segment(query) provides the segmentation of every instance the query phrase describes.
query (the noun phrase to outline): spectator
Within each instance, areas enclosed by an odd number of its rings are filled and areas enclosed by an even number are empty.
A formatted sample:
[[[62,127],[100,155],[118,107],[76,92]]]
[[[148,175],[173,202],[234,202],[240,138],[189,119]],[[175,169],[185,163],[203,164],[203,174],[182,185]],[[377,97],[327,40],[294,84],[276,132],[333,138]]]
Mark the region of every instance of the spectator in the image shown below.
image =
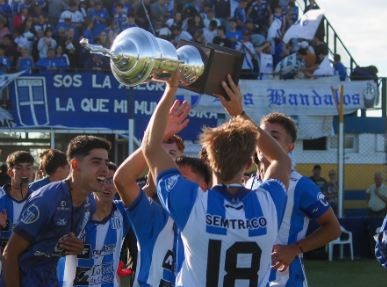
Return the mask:
[[[6,19],[10,19],[12,15],[12,11],[11,7],[7,2],[7,0],[0,0],[0,16],[5,18]]]
[[[64,22],[66,18],[67,19],[71,18],[71,22],[74,28],[81,28],[82,25],[84,21],[84,17],[80,10],[79,9],[79,5],[77,1],[75,0],[70,0],[69,3],[69,7],[61,13],[59,20],[59,22]],[[96,0],[99,1],[101,0]]]
[[[255,47],[255,51],[258,57],[259,61],[259,78],[262,79],[272,79],[273,77],[273,57],[271,53],[271,42],[269,41],[265,41],[262,45]]]
[[[159,20],[164,17],[168,15],[169,15],[168,6],[168,1],[166,0],[155,0],[150,6],[150,10],[149,10],[151,18],[152,21]]]
[[[265,34],[269,26],[269,22],[271,17],[271,13],[269,5],[267,0],[257,0],[253,1],[248,10],[248,18],[259,25],[261,27],[262,27]]]
[[[175,45],[181,40],[190,41],[192,40],[192,36],[189,32],[182,30],[180,26],[176,25],[175,25],[171,27],[172,37],[171,42]]]
[[[117,33],[119,33],[129,27],[128,22],[128,14],[124,12],[124,7],[122,3],[120,2],[118,2],[115,6],[115,12],[113,15],[113,19],[114,31]]]
[[[187,25],[187,32],[188,32],[192,35],[194,35],[197,30],[202,30],[202,29],[204,26],[203,22],[200,16],[201,15],[196,14],[188,20]]]
[[[22,28],[23,34],[26,39],[30,42],[30,52],[32,52],[32,48],[35,38],[36,31],[34,30],[33,25],[33,21],[32,17],[28,16],[24,22]]]
[[[247,21],[248,17],[247,16],[247,0],[240,0],[238,5],[234,11],[233,18],[235,18],[239,27],[243,27]]]
[[[3,36],[3,41],[0,43],[3,45],[4,51],[4,56],[5,56],[10,60],[11,66],[11,67],[15,67],[17,62],[17,58],[21,55],[20,54],[15,43],[12,35],[10,34]]]
[[[368,200],[368,213],[369,217],[384,217],[387,211],[387,186],[384,185],[383,181],[383,177],[381,172],[376,172],[374,175],[374,184],[370,185],[366,191],[366,193]]]
[[[233,44],[233,48],[235,48],[237,42],[241,41],[243,39],[243,35],[241,31],[240,29],[239,31],[236,20],[237,19],[231,18],[228,22],[229,25],[227,29],[226,27],[226,37],[231,40],[231,41]]]
[[[13,15],[12,24],[13,29],[17,29],[21,28],[24,24],[25,20],[28,18],[29,14],[28,10],[29,9],[23,8],[20,13],[19,13],[14,16]]]
[[[21,53],[21,55],[22,56],[18,57],[18,61],[16,67],[18,71],[20,71],[24,70],[28,73],[31,73],[34,66],[34,61],[28,48],[22,48],[20,49]]]
[[[38,21],[35,21],[35,25],[34,23],[33,28],[36,32],[42,31],[45,31],[49,29],[53,30],[52,29],[51,25],[48,23],[48,19],[44,16],[46,15],[39,15],[38,17]]]
[[[5,49],[3,45],[0,45],[0,74],[6,74],[9,70],[11,66],[11,60],[5,54]]]
[[[59,150],[55,149],[48,149],[40,154],[40,158],[39,169],[44,177],[31,183],[29,187],[31,191],[34,191],[49,183],[65,179],[69,175],[70,167],[66,157],[65,153]]]
[[[341,57],[339,54],[335,54],[334,57],[333,66],[336,73],[339,77],[341,82],[342,81],[345,81],[347,77],[347,72],[345,67],[342,63],[341,61]]]
[[[109,19],[110,21],[110,16],[106,8],[102,6],[102,1],[100,0],[96,0],[95,2],[95,6],[89,9],[88,12],[88,17],[93,23],[93,33],[94,35],[98,35],[107,28],[108,24]]]
[[[53,48],[49,48],[47,52],[47,57],[43,58],[40,58],[35,64],[35,66],[43,71],[52,70],[56,70],[66,68],[70,67],[69,66],[67,62],[65,57],[61,56],[62,57],[57,57],[55,53],[55,49]]]
[[[331,169],[328,173],[329,180],[328,180],[326,193],[324,194],[326,199],[334,211],[337,216],[338,212],[338,186],[337,175],[335,170]]]
[[[75,30],[76,29],[72,28],[66,31],[64,41],[61,45],[63,47],[63,51],[62,51],[67,57],[67,61],[71,67],[77,68],[80,66],[79,63],[79,54],[80,48],[79,41],[77,41],[75,34]]]
[[[32,44],[25,36],[22,30],[23,29],[15,29],[13,35],[14,33],[14,42],[16,43],[17,47],[19,50],[19,52],[21,48],[26,48],[30,50],[31,50],[32,46],[30,45]]]
[[[282,38],[285,28],[285,21],[282,13],[282,9],[281,7],[277,5],[274,10],[274,13],[271,15],[270,24],[267,36],[267,40],[271,40],[277,38]]]
[[[231,41],[227,36],[226,38],[225,30],[226,32],[225,26],[222,25],[217,27],[217,36],[213,39],[213,43],[224,47],[231,48],[233,47],[233,43]]]
[[[108,71],[110,67],[108,58],[104,56],[96,54],[91,54],[86,62],[85,61],[84,67],[90,70],[95,71]]]
[[[59,21],[59,18],[61,14],[61,12],[65,10],[65,8],[66,2],[62,0],[49,0],[48,3],[48,20],[50,24],[53,28]]]
[[[251,35],[249,31],[245,31],[243,34],[243,38],[242,41],[238,41],[235,46],[235,49],[244,53],[245,55],[244,60],[242,66],[242,70],[244,70],[250,73],[258,74],[259,70],[259,67],[257,57],[254,46],[251,41],[250,38]]]
[[[209,28],[210,22],[214,20],[217,22],[217,26],[221,25],[221,24],[220,20],[215,17],[215,14],[213,10],[209,4],[204,4],[203,8],[203,12],[201,14],[202,20],[203,18],[203,23],[205,27]]]
[[[2,43],[4,38],[6,35],[10,35],[11,33],[7,25],[7,19],[2,16],[0,16],[0,43]]]
[[[55,49],[57,45],[57,41],[52,37],[52,31],[49,27],[48,29],[44,31],[44,36],[38,40],[37,47],[39,54],[39,59],[49,58],[48,57],[48,50],[51,49]]]
[[[142,1],[138,1],[136,6],[134,8],[135,14],[136,16],[135,21],[139,27],[148,30],[150,29],[148,20],[147,16],[146,11],[150,11],[150,0],[144,0]],[[145,6],[145,10],[144,8]]]
[[[216,18],[219,19],[222,25],[225,25],[227,18],[228,20],[231,16],[231,0],[214,0],[213,3],[213,7],[214,13]]]
[[[319,187],[320,191],[322,194],[326,194],[327,190],[327,183],[326,179],[321,176],[322,167],[318,164],[315,164],[312,170],[312,176],[310,176],[310,179]]]
[[[218,24],[216,20],[211,20],[209,25],[208,28],[204,28],[203,31],[203,33],[206,43],[212,43],[214,38],[215,38],[217,34],[217,30]]]

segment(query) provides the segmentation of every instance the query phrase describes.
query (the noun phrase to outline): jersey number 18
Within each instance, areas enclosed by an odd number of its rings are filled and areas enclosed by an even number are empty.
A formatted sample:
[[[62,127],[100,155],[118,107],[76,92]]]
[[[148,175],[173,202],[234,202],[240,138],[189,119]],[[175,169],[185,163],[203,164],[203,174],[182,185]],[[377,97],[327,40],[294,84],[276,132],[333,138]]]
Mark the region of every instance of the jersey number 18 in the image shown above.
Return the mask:
[[[224,271],[226,272],[223,281],[223,287],[232,287],[236,286],[236,280],[248,280],[250,287],[258,285],[258,273],[260,265],[261,250],[256,242],[236,242],[226,250]],[[218,286],[220,262],[221,246],[222,242],[219,240],[212,240],[209,239],[206,281],[206,286],[209,287]],[[237,260],[239,254],[251,254],[251,260],[250,267],[238,267]]]

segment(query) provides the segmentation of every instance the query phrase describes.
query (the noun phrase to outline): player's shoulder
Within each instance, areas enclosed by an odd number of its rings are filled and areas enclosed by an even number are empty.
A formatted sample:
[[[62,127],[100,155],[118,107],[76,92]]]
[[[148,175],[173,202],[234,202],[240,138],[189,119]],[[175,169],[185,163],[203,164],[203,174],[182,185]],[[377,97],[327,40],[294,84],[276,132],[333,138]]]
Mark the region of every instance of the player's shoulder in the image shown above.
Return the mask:
[[[68,188],[65,181],[56,181],[43,186],[40,188],[36,190],[31,193],[30,198],[31,200],[35,200],[41,198],[45,198],[45,200],[50,201],[55,201],[56,199],[60,199],[64,197],[67,193],[64,191],[68,189]]]
[[[46,177],[39,179],[35,181],[34,181],[31,183],[29,185],[30,190],[36,190],[40,188],[45,185],[50,183],[49,177]]]
[[[317,185],[308,177],[305,176],[301,174],[296,171],[292,171],[290,178],[290,186],[294,186],[294,189],[300,191],[319,191],[319,189]]]

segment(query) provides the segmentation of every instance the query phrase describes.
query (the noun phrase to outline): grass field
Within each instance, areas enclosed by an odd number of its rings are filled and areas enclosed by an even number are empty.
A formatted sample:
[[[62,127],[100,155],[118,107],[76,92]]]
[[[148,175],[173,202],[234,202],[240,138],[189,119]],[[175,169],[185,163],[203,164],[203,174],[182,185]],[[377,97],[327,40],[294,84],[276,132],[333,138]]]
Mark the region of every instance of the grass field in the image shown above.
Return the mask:
[[[387,287],[387,270],[382,268],[381,266],[377,264],[376,260],[366,259],[358,259],[354,261],[343,260],[331,261],[333,262],[318,260],[305,260],[306,270],[309,283],[309,287],[383,287]]]

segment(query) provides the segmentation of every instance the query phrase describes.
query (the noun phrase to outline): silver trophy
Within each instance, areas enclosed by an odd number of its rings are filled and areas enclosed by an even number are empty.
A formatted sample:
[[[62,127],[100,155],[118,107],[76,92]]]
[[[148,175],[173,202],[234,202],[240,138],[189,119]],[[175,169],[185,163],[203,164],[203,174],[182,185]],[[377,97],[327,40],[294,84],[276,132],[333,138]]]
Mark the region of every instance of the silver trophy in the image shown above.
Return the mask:
[[[136,27],[132,27],[121,32],[114,40],[110,50],[98,45],[89,44],[86,38],[81,39],[80,44],[92,53],[110,57],[110,67],[115,78],[122,84],[128,86],[135,86],[142,83],[150,81],[166,82],[175,71],[179,69],[181,76],[180,86],[184,87],[193,84],[204,72],[205,66],[198,48],[191,45],[184,45],[177,49],[173,44],[163,39],[156,37],[146,30]]]

